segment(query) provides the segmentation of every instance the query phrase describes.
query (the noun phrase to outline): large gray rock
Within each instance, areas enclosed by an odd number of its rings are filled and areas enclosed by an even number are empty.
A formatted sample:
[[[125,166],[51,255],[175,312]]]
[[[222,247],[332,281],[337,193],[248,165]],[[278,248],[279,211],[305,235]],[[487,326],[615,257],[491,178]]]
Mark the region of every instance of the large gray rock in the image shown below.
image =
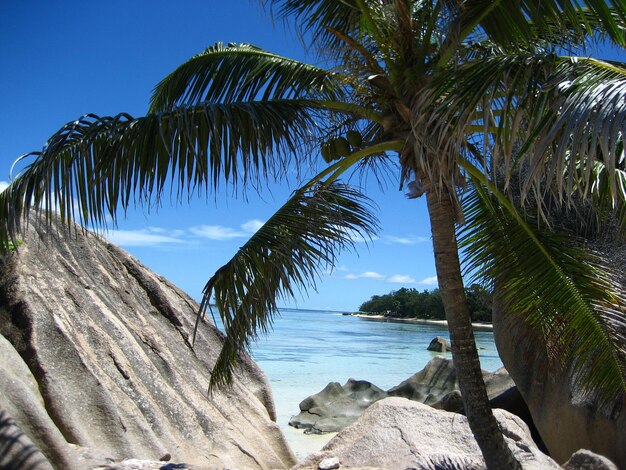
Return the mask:
[[[297,428],[303,428],[308,433],[336,432],[355,422],[365,409],[377,401],[391,395],[421,402],[446,411],[463,413],[464,409],[452,360],[441,357],[435,357],[419,372],[397,386],[385,391],[367,381],[349,379],[343,386],[336,382],[330,383],[320,392],[308,397],[300,403],[300,413],[292,417],[289,424]],[[494,372],[482,371],[492,406],[508,410],[520,416],[534,429],[529,412],[505,369]],[[538,436],[533,434],[537,441]]]
[[[315,468],[322,460],[334,457],[339,459],[341,467],[378,467],[390,469],[414,468],[418,470],[447,469],[481,469],[486,466],[464,416],[439,410],[415,401],[391,397],[379,401],[367,409],[355,423],[340,432],[319,452],[310,455],[293,468]],[[521,419],[503,410],[494,410],[494,414],[513,453],[525,469],[544,470],[561,468],[535,447],[526,425]]]
[[[293,427],[305,429],[305,433],[319,433],[336,432],[353,423],[360,416],[362,412],[374,402],[387,396],[386,392],[367,381],[350,379],[342,386],[336,382],[329,383],[323,390],[318,393],[308,397],[299,404],[300,412],[297,416],[292,417],[289,423]]]
[[[439,402],[451,392],[459,390],[458,381],[452,360],[438,356],[430,360],[423,369],[398,385],[388,390],[388,395],[402,397],[421,402],[430,405],[434,405]],[[515,385],[505,370],[501,369],[495,372],[483,371],[483,378],[487,387],[488,395],[490,399],[498,396]]]
[[[275,413],[269,385],[263,373],[248,356],[243,355],[232,386],[208,396],[207,388],[211,371],[221,347],[223,336],[208,320],[201,323],[193,350],[190,341],[198,305],[188,296],[161,277],[148,270],[127,253],[95,236],[76,231],[70,236],[32,224],[26,233],[19,254],[4,260],[0,290],[0,385],[0,405],[55,467],[83,469],[126,458],[157,460],[169,452],[173,462],[184,462],[198,467],[285,468],[293,464],[294,458],[275,422]]]
[[[552,366],[542,339],[518,317],[505,310],[495,297],[493,313],[494,336],[501,359],[515,382],[529,409],[537,429],[551,456],[558,462],[564,462],[579,449],[588,449],[594,452],[608,457],[620,468],[626,468],[626,399],[623,395],[613,402],[602,406],[593,398],[581,392],[572,379],[573,371]]]

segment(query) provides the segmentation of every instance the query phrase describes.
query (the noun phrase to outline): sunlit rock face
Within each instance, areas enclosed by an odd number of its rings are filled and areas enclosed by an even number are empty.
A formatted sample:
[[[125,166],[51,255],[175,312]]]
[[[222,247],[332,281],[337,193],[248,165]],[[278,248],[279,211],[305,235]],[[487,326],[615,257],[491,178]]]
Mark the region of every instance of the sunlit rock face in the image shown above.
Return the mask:
[[[419,402],[397,397],[390,397],[378,401],[368,408],[353,424],[339,432],[321,451],[308,456],[294,468],[301,469],[311,469],[318,468],[319,463],[329,459],[337,459],[342,467],[355,468],[360,467],[394,469],[412,468],[421,470],[434,469],[484,469],[485,465],[482,455],[474,439],[465,416],[437,409]],[[509,446],[524,469],[536,470],[561,469],[558,465],[535,447],[528,428],[520,418],[506,411],[497,409],[494,414]]]
[[[504,308],[496,294],[493,313],[494,336],[501,359],[529,408],[538,431],[551,456],[560,463],[567,461],[573,453],[580,449],[587,449],[609,458],[620,468],[626,468],[626,396],[622,395],[612,402],[601,404],[594,398],[582,392],[572,379],[574,370],[552,366],[543,340],[517,316]],[[626,249],[614,243],[604,243],[593,241],[594,248],[602,254],[608,269],[614,272],[616,281],[626,287],[626,272],[622,269],[626,261]]]
[[[367,381],[350,379],[343,385],[332,381],[321,391],[304,399],[300,404],[300,413],[292,417],[289,424],[297,428],[302,428],[308,433],[337,432],[356,421],[363,412],[374,403],[386,397],[401,397],[427,404],[439,409],[463,413],[464,407],[459,390],[458,381],[452,360],[437,356],[430,360],[423,369],[399,384],[386,391]],[[506,409],[527,420],[529,415],[527,410],[506,370],[501,369],[495,372],[483,371],[483,377],[485,381],[489,398],[493,407]],[[532,421],[527,421],[532,427]]]
[[[286,468],[293,464],[294,458],[274,420],[275,414],[270,388],[264,374],[249,357],[244,356],[231,387],[207,396],[210,373],[221,348],[223,336],[209,321],[201,323],[194,347],[190,343],[198,305],[184,293],[140,264],[135,258],[93,234],[83,232],[75,227],[69,236],[56,221],[49,230],[32,220],[17,254],[3,260],[0,294],[0,409],[15,420],[17,426],[56,468],[86,468],[115,460],[133,458],[157,461],[168,453],[172,462],[183,462],[203,468]]]

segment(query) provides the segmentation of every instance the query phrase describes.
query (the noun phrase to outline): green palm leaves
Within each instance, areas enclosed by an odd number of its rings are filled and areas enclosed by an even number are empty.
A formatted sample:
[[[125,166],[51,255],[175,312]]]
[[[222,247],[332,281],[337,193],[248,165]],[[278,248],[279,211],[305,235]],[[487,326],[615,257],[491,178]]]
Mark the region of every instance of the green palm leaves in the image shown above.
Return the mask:
[[[311,98],[335,100],[342,92],[332,74],[325,70],[297,61],[285,58],[248,44],[227,44],[217,43],[180,66],[157,85],[151,101],[151,112],[163,112],[179,105],[190,106],[201,102],[230,103],[257,101],[267,101],[275,99]]]
[[[499,201],[481,184],[476,182],[471,195],[463,201],[468,222],[461,232],[461,244],[466,256],[466,269],[483,282],[495,283],[505,314],[520,315],[542,339],[540,347],[544,347],[552,361],[548,367],[572,370],[575,383],[586,393],[596,394],[601,400],[612,400],[626,389],[626,351],[623,347],[626,332],[625,299],[618,294],[622,288],[616,285],[610,269],[573,234],[538,228],[537,222],[527,214],[523,219],[511,204]]]
[[[1,232],[3,241],[13,236],[21,214],[41,205],[59,210],[64,220],[77,219],[84,223],[102,224],[108,215],[114,217],[118,208],[126,209],[131,203],[148,200],[159,201],[167,185],[175,185],[179,198],[187,191],[210,191],[228,183],[239,189],[247,183],[265,181],[270,177],[281,178],[290,159],[300,154],[317,130],[315,114],[320,105],[306,101],[273,100],[265,102],[246,102],[231,104],[202,103],[189,107],[176,108],[169,112],[136,118],[123,114],[112,118],[89,115],[67,125],[49,140],[43,151],[32,154],[37,160],[14,180],[8,190],[0,194],[0,215],[3,221]]]
[[[221,316],[226,332],[225,343],[212,373],[210,388],[229,383],[239,351],[247,349],[260,332],[267,332],[274,316],[278,313],[278,303],[295,297],[307,288],[314,287],[316,277],[333,266],[338,252],[343,249],[353,247],[355,238],[368,238],[377,231],[377,223],[372,214],[372,206],[364,196],[347,186],[339,184],[319,183],[307,188],[296,191],[286,204],[280,208],[236,254],[229,262],[220,268],[205,286],[201,310],[209,309],[212,298]]]

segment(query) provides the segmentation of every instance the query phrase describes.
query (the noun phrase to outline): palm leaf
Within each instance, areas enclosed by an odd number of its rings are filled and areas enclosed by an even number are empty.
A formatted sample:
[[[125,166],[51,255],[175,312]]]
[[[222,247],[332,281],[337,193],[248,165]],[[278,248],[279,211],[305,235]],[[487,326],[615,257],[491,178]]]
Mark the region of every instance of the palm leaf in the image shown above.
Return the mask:
[[[347,186],[336,183],[321,183],[311,187],[298,190],[238,251],[232,259],[218,270],[204,288],[201,312],[211,307],[209,303],[212,297],[224,324],[226,336],[222,350],[212,372],[210,388],[230,383],[239,353],[249,348],[253,340],[261,333],[267,332],[278,312],[278,304],[297,295],[308,288],[315,288],[315,279],[328,267],[333,265],[339,250],[354,247],[353,236],[369,237],[377,231],[377,221],[373,218],[370,203],[363,195]]]
[[[513,46],[517,47],[521,44],[532,44],[550,38],[556,38],[559,43],[558,35],[569,38],[570,43],[580,43],[599,31],[618,44],[625,45],[624,25],[626,21],[626,5],[622,0],[609,5],[604,0],[572,1],[529,1],[507,0],[492,1],[488,0],[463,2],[458,15],[460,42],[478,29],[491,41],[501,46]]]
[[[551,80],[547,92],[553,99],[534,110],[534,116],[542,115],[542,121],[525,145],[520,148],[520,152],[528,151],[532,157],[529,162],[529,180],[525,186],[537,185],[542,174],[546,173],[546,167],[555,168],[554,163],[569,162],[569,167],[556,167],[554,177],[560,186],[566,185],[569,191],[577,185],[582,191],[588,191],[593,181],[593,168],[597,161],[603,164],[608,175],[613,195],[619,190],[614,172],[624,161],[623,143],[626,130],[626,64],[617,64],[591,59],[564,59]],[[576,166],[582,167],[582,171],[576,171]]]
[[[420,146],[415,148],[417,153],[424,149],[433,150],[444,155],[470,154],[478,129],[484,128],[483,155],[490,160],[489,170],[511,179],[516,169],[523,172],[521,196],[523,202],[531,192],[537,195],[554,190],[560,200],[576,191],[587,196],[594,181],[591,170],[598,161],[606,166],[614,195],[619,190],[614,171],[623,156],[623,136],[626,129],[626,66],[587,58],[574,58],[534,52],[502,53],[476,57],[448,72],[442,71],[429,90],[419,98],[418,104],[427,111],[416,117],[413,130]]]
[[[321,98],[336,101],[341,93],[334,75],[324,70],[298,61],[282,57],[248,44],[227,44],[217,43],[183,64],[159,83],[153,93],[150,112],[162,112],[181,105],[190,106],[201,102],[230,103],[245,101],[260,101],[280,99],[307,98]]]
[[[553,364],[565,369],[571,364],[575,382],[587,393],[594,394],[601,400],[611,400],[626,390],[626,352],[623,347],[626,329],[625,304],[613,280],[599,258],[586,249],[571,236],[537,228],[537,222],[523,217],[491,183],[488,189],[474,179],[474,191],[464,202],[465,217],[468,222],[459,235],[464,253],[466,270],[483,282],[495,283],[509,313],[519,314],[541,337]]]
[[[263,0],[264,4],[269,8],[273,16],[291,26],[294,22],[299,31],[306,42],[315,45],[318,50],[334,54],[341,53],[343,44],[330,30],[338,31],[349,36],[358,36],[361,16],[355,0]]]
[[[596,227],[598,232],[617,229],[617,232],[623,237],[626,233],[626,171],[620,168],[615,169],[613,177],[608,174],[605,167],[602,163],[598,162],[593,170],[593,177],[594,181],[591,186],[591,193],[592,205],[594,209],[592,213],[588,215],[587,219],[593,218],[593,222]],[[626,162],[624,162],[620,165],[623,167]],[[617,188],[616,193],[613,187]]]
[[[57,208],[63,221],[75,219],[101,227],[109,216],[115,221],[118,208],[127,209],[131,203],[159,203],[168,182],[176,186],[178,200],[186,192],[214,191],[224,184],[239,190],[249,183],[255,184],[270,178],[281,178],[293,156],[298,166],[307,147],[318,132],[318,113],[326,106],[320,102],[294,99],[230,104],[200,103],[194,106],[174,108],[171,112],[149,115],[138,119],[124,113],[114,117],[86,116],[65,126],[49,139],[42,151],[29,154],[36,159],[0,195],[0,237],[5,242],[16,235],[21,216],[38,207]]]

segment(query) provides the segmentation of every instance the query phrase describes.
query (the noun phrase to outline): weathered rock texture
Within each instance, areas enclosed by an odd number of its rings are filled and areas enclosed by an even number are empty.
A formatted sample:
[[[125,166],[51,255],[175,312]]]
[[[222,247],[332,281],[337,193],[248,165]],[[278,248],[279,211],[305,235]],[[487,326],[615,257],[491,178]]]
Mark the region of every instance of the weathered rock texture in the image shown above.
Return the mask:
[[[118,461],[128,457],[156,461],[168,452],[174,462],[182,462],[202,468],[228,467],[251,468],[284,468],[293,464],[294,459],[276,423],[270,389],[264,373],[245,355],[231,387],[207,397],[208,376],[222,345],[222,334],[209,321],[201,323],[194,349],[189,345],[198,304],[185,294],[143,266],[127,253],[95,236],[74,231],[72,236],[31,223],[18,254],[5,260],[0,288],[0,399],[0,405],[54,466],[60,468],[90,468],[89,458],[102,464],[102,455]]]
[[[387,396],[386,392],[367,381],[350,379],[342,386],[336,382],[329,383],[322,391],[306,398],[299,405],[301,412],[296,416],[292,417],[289,423],[293,427],[305,429],[306,433],[316,433],[337,432],[355,421],[365,409],[375,402]]]
[[[330,383],[320,392],[308,397],[300,403],[300,413],[292,418],[289,424],[297,428],[302,428],[311,433],[336,432],[355,422],[365,409],[377,401],[390,396],[401,397],[427,404],[439,409],[460,413],[464,411],[455,370],[451,360],[436,356],[420,371],[397,386],[385,391],[367,381],[349,379],[343,386],[336,382]],[[508,410],[520,416],[532,426],[530,414],[505,369],[501,369],[493,373],[484,370],[483,374],[492,406]]]
[[[22,431],[12,418],[4,410],[0,410],[0,469],[52,470],[52,467],[47,459],[26,435]]]
[[[356,422],[340,432],[319,452],[310,455],[294,468],[316,468],[320,461],[333,457],[338,459],[342,467],[380,467],[390,469],[413,468],[419,470],[446,469],[484,469],[484,461],[464,416],[439,410],[415,401],[393,397],[380,400],[366,410]],[[493,410],[509,446],[525,469],[547,470],[561,468],[535,447],[526,425],[521,419],[503,410]]]
[[[626,468],[626,397],[623,396],[611,404],[600,407],[595,400],[581,392],[573,383],[571,371],[564,370],[549,366],[550,362],[542,339],[519,318],[506,312],[495,301],[493,312],[494,336],[500,356],[528,406],[537,429],[551,456],[558,462],[564,462],[579,449],[588,449],[596,453],[607,456],[621,468]]]

